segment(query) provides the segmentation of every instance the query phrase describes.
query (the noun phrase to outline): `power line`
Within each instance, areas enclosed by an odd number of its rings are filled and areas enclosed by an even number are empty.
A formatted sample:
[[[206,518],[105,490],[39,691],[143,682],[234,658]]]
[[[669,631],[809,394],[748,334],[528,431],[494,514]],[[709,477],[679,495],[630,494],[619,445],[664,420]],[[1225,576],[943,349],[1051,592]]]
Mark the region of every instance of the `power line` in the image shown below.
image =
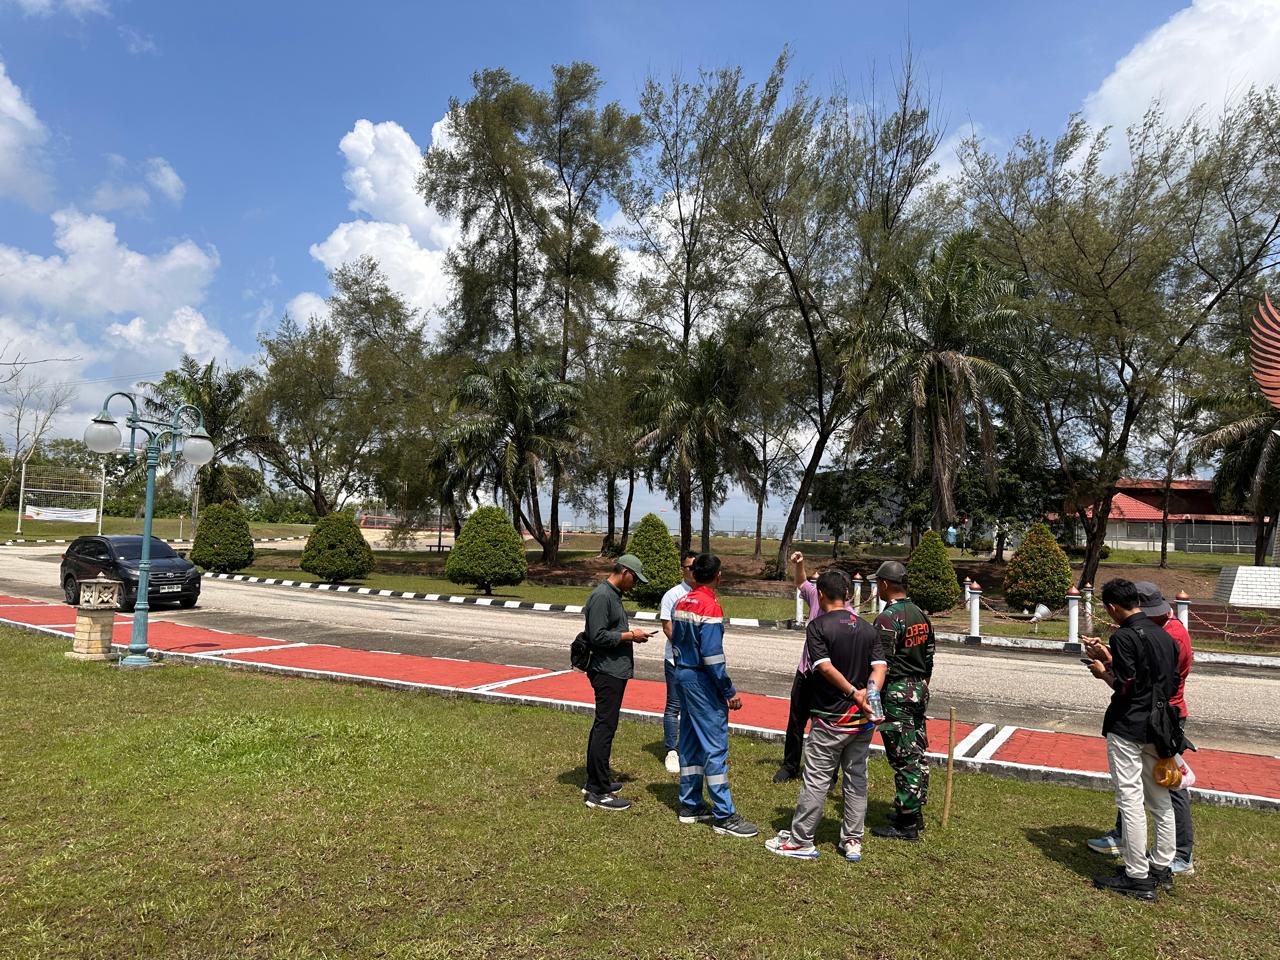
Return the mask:
[[[124,381],[135,382],[147,377],[162,376],[168,370],[159,370],[127,375],[89,379],[61,381],[50,384],[54,386],[73,386]]]

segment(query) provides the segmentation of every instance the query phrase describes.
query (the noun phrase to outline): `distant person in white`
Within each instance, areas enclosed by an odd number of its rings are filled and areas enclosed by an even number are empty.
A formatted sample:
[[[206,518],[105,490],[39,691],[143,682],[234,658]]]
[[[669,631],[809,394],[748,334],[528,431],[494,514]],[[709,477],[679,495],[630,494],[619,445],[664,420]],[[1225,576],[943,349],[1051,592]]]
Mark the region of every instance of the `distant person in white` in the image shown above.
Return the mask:
[[[673,612],[676,605],[695,585],[692,568],[696,552],[686,551],[681,560],[682,580],[665,593],[660,604],[661,627],[666,638],[664,658],[664,670],[666,686],[666,699],[663,720],[665,755],[665,767],[670,774],[679,774],[680,768],[678,753],[678,744],[681,701],[678,687],[676,682],[674,656],[671,643]]]

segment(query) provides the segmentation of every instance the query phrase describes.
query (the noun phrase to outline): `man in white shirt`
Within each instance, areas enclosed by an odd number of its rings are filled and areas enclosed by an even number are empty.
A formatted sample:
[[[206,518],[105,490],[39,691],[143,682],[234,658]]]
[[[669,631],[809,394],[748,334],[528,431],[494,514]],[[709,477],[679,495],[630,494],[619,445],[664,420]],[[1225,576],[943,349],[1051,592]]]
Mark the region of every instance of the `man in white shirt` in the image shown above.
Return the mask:
[[[680,763],[678,753],[678,743],[681,701],[675,673],[675,664],[671,641],[673,614],[676,604],[695,587],[692,569],[696,552],[686,551],[681,560],[683,580],[666,592],[661,601],[660,608],[661,627],[666,638],[664,658],[664,669],[666,685],[666,699],[663,722],[666,770],[672,774],[680,774]]]

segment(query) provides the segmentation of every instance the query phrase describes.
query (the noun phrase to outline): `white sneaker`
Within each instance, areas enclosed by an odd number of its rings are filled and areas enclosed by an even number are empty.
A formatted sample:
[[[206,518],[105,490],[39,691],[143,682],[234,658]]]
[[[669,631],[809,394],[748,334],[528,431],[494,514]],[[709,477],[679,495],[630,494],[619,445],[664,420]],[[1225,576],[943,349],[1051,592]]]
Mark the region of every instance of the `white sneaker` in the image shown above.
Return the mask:
[[[862,858],[862,848],[861,841],[856,839],[849,839],[839,843],[838,848],[842,856],[847,860],[851,862],[859,862]]]
[[[675,775],[680,774],[680,763],[677,751],[673,750],[667,752],[665,759],[665,767],[668,773]]]

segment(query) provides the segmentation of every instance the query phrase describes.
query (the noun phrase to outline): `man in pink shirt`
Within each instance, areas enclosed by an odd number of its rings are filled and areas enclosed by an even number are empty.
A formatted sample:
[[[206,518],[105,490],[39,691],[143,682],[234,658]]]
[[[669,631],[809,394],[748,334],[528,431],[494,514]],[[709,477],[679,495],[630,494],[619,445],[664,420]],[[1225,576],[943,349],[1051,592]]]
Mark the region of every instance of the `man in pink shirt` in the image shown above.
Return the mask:
[[[1134,584],[1138,591],[1141,611],[1166,632],[1176,643],[1178,650],[1178,687],[1168,702],[1177,708],[1185,725],[1188,712],[1184,695],[1185,685],[1193,660],[1192,643],[1187,629],[1177,617],[1173,616],[1170,604],[1164,599],[1158,586],[1151,582],[1139,581]],[[1176,846],[1175,859],[1169,867],[1174,875],[1194,876],[1193,854],[1194,832],[1191,811],[1189,791],[1185,788],[1170,791],[1175,818]],[[1118,814],[1115,827],[1109,834],[1087,841],[1088,847],[1095,852],[1106,855],[1118,855],[1123,848],[1121,819]]]
[[[790,709],[785,737],[783,762],[773,779],[776,784],[799,778],[800,773],[805,732],[812,706],[807,687],[811,666],[808,661],[807,647],[802,650],[790,695]],[[794,551],[789,558],[793,566],[793,575],[795,587],[808,606],[807,620],[813,620],[823,612],[820,605],[815,572],[813,581],[808,578],[803,552]],[[856,617],[856,611],[849,600],[846,588],[845,609]]]

